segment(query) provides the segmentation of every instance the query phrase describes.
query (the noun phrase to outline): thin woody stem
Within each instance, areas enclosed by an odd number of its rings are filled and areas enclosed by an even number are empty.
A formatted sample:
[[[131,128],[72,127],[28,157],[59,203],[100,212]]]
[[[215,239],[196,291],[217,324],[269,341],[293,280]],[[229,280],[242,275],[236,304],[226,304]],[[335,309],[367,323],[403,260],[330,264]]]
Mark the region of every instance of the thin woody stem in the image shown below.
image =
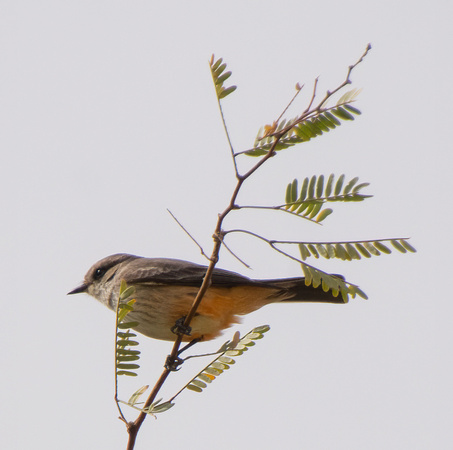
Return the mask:
[[[191,234],[182,224],[171,211],[167,208],[168,213],[169,213],[176,222],[189,237],[198,247],[201,253],[205,258],[209,259],[209,258],[204,251],[202,247],[197,241]]]

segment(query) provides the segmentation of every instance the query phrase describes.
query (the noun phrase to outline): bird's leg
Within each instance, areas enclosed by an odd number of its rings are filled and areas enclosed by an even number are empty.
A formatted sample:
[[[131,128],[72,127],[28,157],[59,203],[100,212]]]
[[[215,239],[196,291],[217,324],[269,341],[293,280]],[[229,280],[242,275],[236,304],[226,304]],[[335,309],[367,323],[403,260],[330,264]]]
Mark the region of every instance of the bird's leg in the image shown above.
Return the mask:
[[[177,356],[173,358],[169,355],[168,355],[165,363],[164,368],[170,371],[178,371],[180,365],[185,361]]]
[[[177,335],[181,335],[183,336],[185,335],[190,336],[192,329],[190,326],[185,326],[184,324],[186,317],[187,316],[183,316],[176,321],[174,326],[171,329],[172,332]]]
[[[178,367],[185,361],[179,357],[180,354],[202,340],[202,336],[198,338],[192,339],[189,343],[179,350],[175,358],[171,358],[171,355],[168,356],[165,364],[165,368],[171,371],[175,371],[179,370]],[[184,316],[177,320],[171,330],[174,334],[182,336],[189,336],[192,330],[190,326],[185,326],[184,324],[186,317]]]
[[[179,350],[175,358],[171,358],[171,354],[167,356],[166,362],[164,367],[169,370],[171,371],[175,371],[179,370],[179,366],[184,362],[184,359],[180,358],[180,354],[202,340],[202,336],[198,338],[192,339],[189,343]]]

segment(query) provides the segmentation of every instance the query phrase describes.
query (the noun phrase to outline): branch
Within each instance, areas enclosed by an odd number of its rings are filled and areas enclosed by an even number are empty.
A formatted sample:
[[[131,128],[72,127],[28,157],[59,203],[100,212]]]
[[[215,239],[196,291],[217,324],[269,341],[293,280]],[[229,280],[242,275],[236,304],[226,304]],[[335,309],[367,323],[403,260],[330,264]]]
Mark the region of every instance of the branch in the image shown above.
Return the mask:
[[[222,229],[224,220],[233,210],[238,209],[236,201],[243,184],[265,163],[276,154],[275,148],[284,135],[288,131],[298,123],[304,120],[310,112],[305,113],[288,127],[279,131],[273,135],[275,139],[269,149],[253,167],[244,174],[239,173],[233,148],[226,125],[220,99],[234,91],[235,86],[225,89],[221,83],[229,76],[226,72],[222,77],[218,76],[225,69],[226,65],[221,65],[221,59],[214,63],[214,57],[211,61],[211,71],[216,88],[220,113],[229,144],[234,166],[237,182],[227,207],[219,214],[213,235],[213,247],[206,272],[201,285],[190,309],[184,321],[183,328],[189,327],[198,307],[211,284],[213,271],[219,259],[219,254],[225,234],[239,231],[253,235],[267,242],[277,251],[310,268],[310,266],[274,246],[279,241],[271,241],[253,233],[242,230],[231,230],[225,233]],[[174,342],[172,350],[167,360],[166,366],[152,390],[143,407],[145,411],[151,406],[171,371],[171,367],[178,359],[178,354],[183,338],[183,334],[178,334]],[[138,432],[147,415],[143,410],[135,421],[127,423],[129,438],[127,449],[133,450]],[[350,82],[349,76],[354,67],[363,59],[370,47],[369,45],[366,51],[357,63],[349,67],[347,78],[343,84],[332,92],[326,95],[326,99]],[[169,211],[176,221],[199,247],[203,255],[204,253],[201,247],[190,234]],[[313,96],[308,109],[310,108],[314,100],[317,82],[315,82]],[[313,267],[313,272],[322,272]],[[320,110],[322,102],[316,107]]]

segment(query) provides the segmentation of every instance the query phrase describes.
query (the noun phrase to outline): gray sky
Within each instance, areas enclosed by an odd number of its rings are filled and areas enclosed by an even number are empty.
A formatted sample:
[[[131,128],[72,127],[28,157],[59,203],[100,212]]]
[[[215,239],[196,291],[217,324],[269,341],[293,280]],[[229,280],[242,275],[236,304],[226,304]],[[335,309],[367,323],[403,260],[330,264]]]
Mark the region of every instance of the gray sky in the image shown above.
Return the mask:
[[[322,228],[270,214],[238,214],[225,225],[252,229],[269,237],[311,240],[338,240],[410,236],[419,253],[412,255],[395,254],[352,263],[318,261],[322,269],[342,273],[368,293],[370,300],[353,299],[348,305],[271,305],[244,319],[239,329],[245,332],[257,325],[270,324],[271,332],[201,395],[186,391],[172,410],[144,424],[136,448],[230,448],[383,449],[448,449],[451,444],[452,365],[451,352],[453,304],[449,290],[451,278],[451,140],[450,135],[452,62],[451,3],[446,1],[417,2],[303,1],[160,2],[142,1],[3,1],[0,6],[0,147],[2,152],[0,266],[3,288],[3,367],[0,373],[2,448],[124,449],[127,436],[113,401],[113,315],[89,296],[65,297],[93,262],[116,251],[204,262],[198,250],[165,211],[168,207],[209,251],[216,214],[226,207],[235,178],[218,113],[208,65],[211,52],[226,59],[239,90],[225,101],[225,113],[236,151],[251,147],[259,126],[274,121],[293,94],[295,82],[305,83],[308,98],[314,77],[320,75],[320,94],[342,82],[348,65],[354,63],[371,41],[373,50],[352,76],[353,87],[364,88],[357,103],[364,115],[324,137],[281,153],[244,188],[241,203],[281,204],[286,184],[294,178],[334,173],[372,183],[366,192],[375,196],[362,204],[339,205]],[[257,278],[299,276],[300,268],[258,243],[238,236],[229,243],[254,269],[249,271],[224,252],[218,265]],[[142,338],[142,367],[139,379],[127,380],[121,388],[125,400],[135,389],[156,379],[171,344]],[[195,373],[200,364],[195,361],[173,376],[162,393],[167,399]],[[217,348],[224,340],[200,346],[202,352]],[[131,421],[136,413],[124,409]]]

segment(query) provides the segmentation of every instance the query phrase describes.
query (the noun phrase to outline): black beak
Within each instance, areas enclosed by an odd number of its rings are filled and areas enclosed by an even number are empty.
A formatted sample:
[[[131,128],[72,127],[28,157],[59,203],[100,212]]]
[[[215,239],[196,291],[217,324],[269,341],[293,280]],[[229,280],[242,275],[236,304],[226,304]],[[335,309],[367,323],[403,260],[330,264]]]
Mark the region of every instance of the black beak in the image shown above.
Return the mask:
[[[69,295],[81,293],[86,293],[87,291],[88,285],[86,284],[82,284],[71,291],[67,293],[69,294],[66,295]]]

